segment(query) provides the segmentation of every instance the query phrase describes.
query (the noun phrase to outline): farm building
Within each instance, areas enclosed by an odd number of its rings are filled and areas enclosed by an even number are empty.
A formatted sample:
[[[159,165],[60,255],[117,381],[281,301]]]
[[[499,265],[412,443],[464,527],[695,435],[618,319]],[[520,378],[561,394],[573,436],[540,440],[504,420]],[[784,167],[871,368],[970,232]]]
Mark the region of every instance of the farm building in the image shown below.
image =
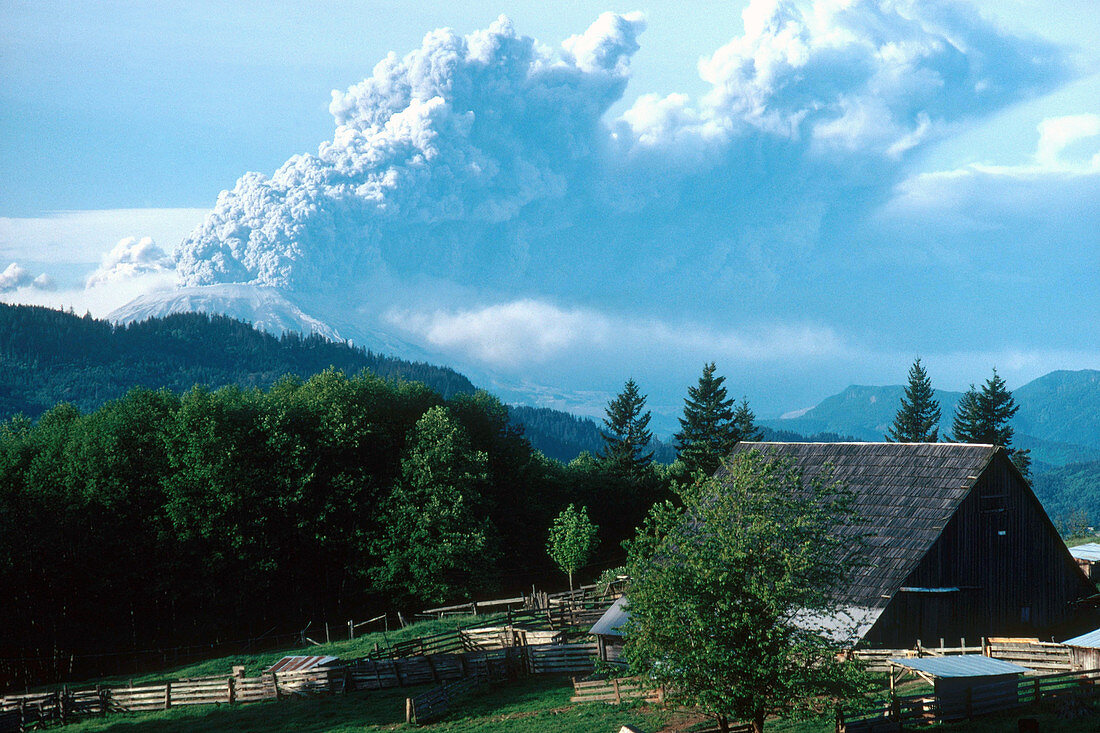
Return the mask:
[[[1094,581],[1100,580],[1100,544],[1096,543],[1087,543],[1070,548],[1070,553],[1075,559],[1082,570],[1088,578]]]
[[[859,443],[739,443],[733,453],[754,450],[791,459],[807,480],[831,465],[834,477],[855,494],[855,510],[866,523],[858,529],[866,535],[870,562],[855,573],[837,599],[860,624],[861,646],[900,648],[922,641],[1019,634],[1044,637],[1080,618],[1083,600],[1096,592],[1071,555],[1028,484],[1002,449],[990,445]]]
[[[628,599],[624,596],[616,600],[614,604],[606,611],[592,628],[589,633],[596,637],[598,650],[598,657],[605,661],[617,661],[622,657],[623,637],[621,627],[625,624],[629,617],[626,605]]]

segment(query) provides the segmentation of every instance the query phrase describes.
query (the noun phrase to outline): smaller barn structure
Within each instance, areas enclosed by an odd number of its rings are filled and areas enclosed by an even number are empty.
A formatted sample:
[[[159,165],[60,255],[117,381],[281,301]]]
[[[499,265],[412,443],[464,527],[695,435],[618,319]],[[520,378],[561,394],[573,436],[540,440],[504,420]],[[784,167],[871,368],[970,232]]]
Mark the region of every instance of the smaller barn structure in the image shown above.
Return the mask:
[[[980,655],[963,655],[956,656],[890,659],[891,671],[891,690],[895,684],[895,669],[915,674],[933,685],[938,707],[942,715],[949,717],[968,715],[974,688],[981,688],[982,697],[1010,698],[1018,694],[1018,684],[1020,677],[1031,669],[1002,660]]]
[[[1096,543],[1088,543],[1069,548],[1069,551],[1088,578],[1094,582],[1100,580],[1100,544]]]
[[[1100,668],[1100,628],[1066,640],[1061,643],[1069,648],[1072,663],[1076,669],[1095,669]]]
[[[616,600],[614,604],[606,611],[589,632],[596,637],[599,658],[604,661],[617,661],[621,658],[623,645],[623,635],[621,628],[629,618],[626,604],[628,599],[624,596]]]

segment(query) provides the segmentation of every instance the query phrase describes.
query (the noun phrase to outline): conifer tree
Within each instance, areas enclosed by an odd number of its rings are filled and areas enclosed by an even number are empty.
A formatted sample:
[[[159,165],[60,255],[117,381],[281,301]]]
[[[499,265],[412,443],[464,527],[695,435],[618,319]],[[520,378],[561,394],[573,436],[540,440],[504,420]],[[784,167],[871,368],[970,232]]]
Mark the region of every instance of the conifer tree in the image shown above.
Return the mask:
[[[972,383],[957,404],[952,424],[952,440],[959,443],[981,443],[978,434],[980,428],[978,416],[978,391]]]
[[[910,369],[904,395],[900,400],[901,405],[886,436],[887,442],[910,443],[938,442],[938,426],[941,416],[940,404],[935,398],[931,382],[918,357]]]
[[[742,441],[758,441],[762,439],[764,433],[755,423],[756,416],[749,406],[747,398],[743,398],[733,415],[733,437],[734,443]]]
[[[652,413],[643,410],[647,397],[641,394],[637,383],[631,378],[625,383],[623,391],[615,398],[609,402],[604,423],[606,430],[600,433],[606,443],[600,458],[627,473],[633,473],[649,464],[653,456],[652,452],[646,453],[645,448],[649,445],[652,435],[648,428]]]
[[[684,417],[680,419],[681,431],[674,436],[677,443],[678,456],[689,473],[700,471],[707,475],[713,474],[722,459],[729,454],[737,440],[735,433],[733,406],[734,401],[728,398],[723,376],[715,376],[716,365],[712,362],[705,365],[697,386],[688,388],[688,396],[685,400]]]
[[[957,442],[991,444],[1003,447],[1024,476],[1028,477],[1030,473],[1030,451],[1011,448],[1014,432],[1010,422],[1020,408],[994,367],[992,377],[985,382],[979,392],[972,386],[960,401],[953,423],[954,438]]]

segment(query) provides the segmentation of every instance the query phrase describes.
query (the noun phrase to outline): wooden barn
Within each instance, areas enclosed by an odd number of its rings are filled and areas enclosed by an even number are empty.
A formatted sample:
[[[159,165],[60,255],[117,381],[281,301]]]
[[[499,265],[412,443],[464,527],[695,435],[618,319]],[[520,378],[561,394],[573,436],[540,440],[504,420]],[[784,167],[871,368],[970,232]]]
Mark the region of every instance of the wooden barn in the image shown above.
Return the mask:
[[[1046,638],[1081,617],[1083,599],[1097,592],[1072,557],[1030,487],[1002,449],[989,445],[861,443],[740,443],[733,452],[755,450],[792,459],[808,479],[830,465],[834,478],[854,492],[856,510],[866,523],[860,529],[868,540],[869,564],[855,573],[838,599],[860,623],[861,646],[909,648],[919,639],[930,645],[941,638],[977,640],[984,636],[1022,635]]]

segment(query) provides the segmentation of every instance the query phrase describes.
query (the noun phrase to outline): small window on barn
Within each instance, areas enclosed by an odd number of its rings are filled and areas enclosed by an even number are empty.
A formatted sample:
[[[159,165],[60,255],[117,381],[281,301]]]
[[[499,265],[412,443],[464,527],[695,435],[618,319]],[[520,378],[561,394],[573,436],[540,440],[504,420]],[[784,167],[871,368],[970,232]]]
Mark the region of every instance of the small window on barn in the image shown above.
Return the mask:
[[[1021,623],[1030,623],[1030,607],[1026,606],[1021,608]]]
[[[1007,508],[1007,494],[991,494],[989,495],[984,495],[980,497],[980,509],[982,513],[996,513],[1005,512]]]

